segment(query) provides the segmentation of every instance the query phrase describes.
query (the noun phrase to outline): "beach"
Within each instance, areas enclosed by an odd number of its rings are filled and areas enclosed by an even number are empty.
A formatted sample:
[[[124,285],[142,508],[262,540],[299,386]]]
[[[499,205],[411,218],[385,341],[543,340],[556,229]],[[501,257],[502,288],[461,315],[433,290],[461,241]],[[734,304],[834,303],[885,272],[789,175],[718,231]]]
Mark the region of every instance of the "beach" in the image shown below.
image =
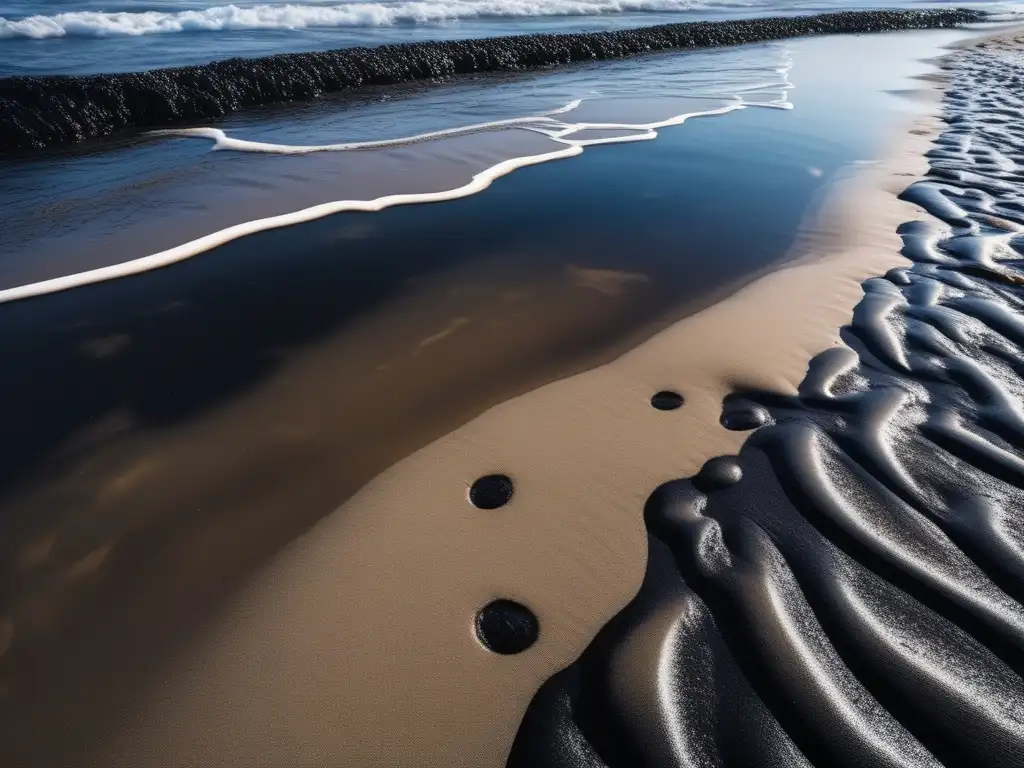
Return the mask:
[[[14,224],[0,238],[0,344],[11,371],[1,384],[9,435],[0,472],[5,587],[0,622],[1,741],[16,765],[750,765],[961,765],[1012,765],[1024,732],[1019,654],[1020,593],[1017,263],[1020,223],[1014,101],[995,73],[1016,65],[1017,38],[946,29],[784,39],[438,85],[396,100],[333,101],[122,139],[6,159]],[[342,148],[330,139],[347,114],[353,122]],[[472,129],[447,132],[461,103]],[[946,733],[957,717],[974,724],[962,737]],[[949,684],[954,668],[980,683]],[[375,110],[396,120],[381,136]],[[881,628],[911,617],[897,638]]]
[[[995,85],[1019,57],[1019,30],[962,49],[943,61],[944,127],[929,154],[930,174],[900,195],[927,215],[899,226],[905,259],[881,276],[863,282],[864,293],[837,345],[814,356],[794,397],[766,389],[733,392],[724,399],[720,423],[731,430],[759,426],[737,453],[708,460],[694,476],[665,483],[645,503],[649,563],[639,595],[596,638],[577,662],[548,681],[533,701],[514,745],[509,765],[724,764],[793,765],[1014,765],[1019,759],[1022,718],[1020,572],[1018,313],[1019,224],[1000,215],[1017,208],[1012,122],[1018,96]],[[743,739],[734,738],[737,719],[745,723]]]

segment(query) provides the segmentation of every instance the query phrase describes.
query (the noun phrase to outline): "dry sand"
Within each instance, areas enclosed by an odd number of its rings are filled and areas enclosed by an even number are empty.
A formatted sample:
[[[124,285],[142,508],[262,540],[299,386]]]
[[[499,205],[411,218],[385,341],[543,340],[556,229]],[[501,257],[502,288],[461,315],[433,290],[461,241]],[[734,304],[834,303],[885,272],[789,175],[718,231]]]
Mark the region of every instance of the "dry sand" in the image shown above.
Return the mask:
[[[833,345],[861,295],[861,280],[903,264],[896,225],[919,216],[918,209],[895,198],[926,166],[923,153],[940,124],[935,116],[920,121],[885,161],[839,184],[798,245],[800,262],[757,280],[723,302],[687,318],[605,366],[556,382],[497,406],[383,472],[262,570],[202,632],[185,645],[105,738],[78,757],[81,763],[136,766],[221,765],[483,766],[503,764],[529,700],[543,681],[575,659],[604,624],[635,595],[644,573],[647,546],[641,508],[652,489],[665,480],[693,473],[708,457],[735,452],[745,436],[718,425],[722,396],[740,386],[794,393],[812,355]],[[477,643],[472,624],[477,609],[499,596],[529,605],[540,620],[540,638],[532,648],[516,656],[496,656]],[[497,511],[481,511],[468,504],[467,490],[474,478],[493,472],[507,473],[517,484],[512,502]],[[660,412],[649,405],[650,395],[661,389],[679,390],[687,401],[678,411]]]

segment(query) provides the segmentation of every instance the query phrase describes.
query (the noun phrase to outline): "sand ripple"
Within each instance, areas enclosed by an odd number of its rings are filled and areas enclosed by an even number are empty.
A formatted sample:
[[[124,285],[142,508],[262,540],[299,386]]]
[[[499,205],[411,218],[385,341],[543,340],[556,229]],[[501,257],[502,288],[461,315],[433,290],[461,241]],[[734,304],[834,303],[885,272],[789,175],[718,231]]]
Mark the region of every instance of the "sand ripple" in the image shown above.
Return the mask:
[[[645,581],[639,596],[602,631],[578,662],[545,683],[526,713],[509,766],[801,766],[1019,765],[1024,751],[1024,302],[1024,237],[1024,128],[1019,119],[1024,61],[1015,42],[1004,37],[952,57],[944,133],[930,155],[931,173],[903,194],[935,219],[903,225],[904,255],[914,262],[864,284],[864,296],[837,346],[815,357],[796,396],[743,391],[725,398],[722,423],[732,429],[756,428],[737,456],[711,459],[696,476],[666,483],[651,496],[644,513],[651,547]]]

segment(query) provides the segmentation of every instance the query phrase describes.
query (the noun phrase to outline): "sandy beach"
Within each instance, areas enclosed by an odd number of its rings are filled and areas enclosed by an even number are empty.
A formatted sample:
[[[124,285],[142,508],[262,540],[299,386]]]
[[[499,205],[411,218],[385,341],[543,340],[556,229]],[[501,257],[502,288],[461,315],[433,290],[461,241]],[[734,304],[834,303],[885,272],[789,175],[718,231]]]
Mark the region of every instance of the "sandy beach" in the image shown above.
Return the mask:
[[[515,171],[478,197],[269,229],[165,268],[58,292],[30,290],[0,307],[10,357],[21,365],[7,400],[30,403],[9,422],[27,435],[3,482],[5,599],[0,620],[1,741],[16,765],[461,766],[828,765],[1012,765],[1024,741],[1020,497],[1018,264],[1021,223],[1014,96],[996,88],[997,69],[1016,57],[1018,31],[981,43],[948,31],[912,44],[942,60],[911,58],[898,35],[790,42],[792,68],[735,112],[694,116],[641,143],[587,147],[584,156]],[[288,159],[283,186],[257,186],[273,161],[259,158],[231,181],[253,192],[232,210],[209,187],[210,209],[177,228],[170,217],[147,245],[148,253],[246,215],[272,216],[318,203],[337,171],[375,180],[367,197],[449,187],[505,158],[549,149],[550,137],[501,129],[429,146]],[[628,248],[638,211],[617,220],[609,207],[574,214],[604,221],[593,240],[557,240],[538,214],[546,199],[621,177],[627,167],[646,180],[671,167],[681,188],[660,192],[679,211],[674,231],[666,201]],[[801,76],[801,65],[862,51],[903,62],[850,90],[873,139],[853,141],[828,123],[840,73]],[[133,263],[146,218],[96,220],[75,272]],[[67,275],[72,228],[28,257],[0,265],[4,291]],[[464,205],[466,256],[452,237],[444,267],[403,267],[443,206]],[[487,202],[526,212],[505,249],[486,250]],[[755,156],[776,140],[776,166],[723,170],[716,146]],[[524,613],[498,602],[492,631],[515,652],[495,653],[480,618],[495,601],[515,601]],[[617,103],[635,126],[656,121],[666,105]],[[607,105],[582,104],[577,131],[609,123]],[[62,379],[79,380],[79,394],[45,411]],[[809,116],[801,134],[771,134],[800,115],[802,86]],[[621,199],[657,198],[659,187],[622,183]],[[348,271],[316,267],[332,251],[349,254]],[[915,716],[911,688],[935,714]],[[962,737],[947,733],[958,716],[972,725]],[[297,278],[273,265],[293,253]],[[694,96],[709,113],[729,102]],[[971,681],[958,688],[947,680],[959,667]],[[701,208],[712,192],[731,206]]]
[[[721,399],[739,388],[794,394],[813,354],[838,343],[838,328],[849,321],[864,279],[908,263],[899,256],[898,224],[920,215],[920,208],[895,199],[910,174],[924,173],[923,151],[938,127],[934,119],[915,123],[915,133],[883,165],[839,187],[834,205],[799,246],[804,262],[766,276],[712,307],[683,320],[613,362],[503,403],[388,469],[290,548],[238,596],[223,618],[184,652],[159,705],[139,702],[136,716],[149,736],[130,752],[102,753],[95,759],[154,764],[173,758],[227,764],[346,761],[362,765],[501,765],[531,696],[543,681],[578,657],[591,639],[638,591],[646,560],[646,536],[639,513],[651,489],[669,478],[694,474],[708,458],[737,452],[746,434],[720,425]],[[474,637],[471,619],[479,607],[502,597],[529,605],[543,630],[529,654],[497,661]],[[472,509],[465,496],[474,479],[492,473],[508,474],[516,485],[512,501],[491,514]],[[681,393],[686,405],[676,412],[652,409],[649,398],[662,389]],[[281,718],[287,741],[263,726]],[[438,703],[457,700],[463,718]],[[326,727],[333,735],[328,748],[317,735]],[[851,212],[850,197],[865,207]]]

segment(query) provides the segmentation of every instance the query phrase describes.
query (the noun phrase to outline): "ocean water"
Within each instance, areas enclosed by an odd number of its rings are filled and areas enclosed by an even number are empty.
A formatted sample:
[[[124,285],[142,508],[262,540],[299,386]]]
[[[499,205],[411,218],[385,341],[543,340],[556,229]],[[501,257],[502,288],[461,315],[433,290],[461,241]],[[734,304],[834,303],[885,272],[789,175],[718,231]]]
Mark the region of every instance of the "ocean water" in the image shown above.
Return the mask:
[[[480,192],[518,168],[547,162],[572,163],[584,153],[615,150],[606,146],[658,140],[660,134],[693,119],[723,121],[744,110],[792,111],[792,43],[777,42],[729,48],[670,52],[535,71],[485,74],[417,84],[360,88],[301,103],[247,109],[216,119],[146,131],[133,131],[57,149],[0,156],[0,208],[6,224],[0,233],[0,301],[9,301],[134,274],[191,258],[238,238],[331,215],[416,203],[450,201]],[[824,4],[802,0],[552,0],[463,0],[369,3],[280,3],[245,6],[189,3],[39,4],[0,1],[0,73],[83,73],[202,63],[216,58],[400,41],[639,26],[659,22],[805,13],[871,7],[873,3]],[[1015,4],[974,1],[973,6],[1012,13]],[[862,120],[853,106],[844,105],[846,123],[858,127]],[[874,66],[867,58],[845,63],[854,69]],[[915,9],[943,4],[903,1]],[[937,32],[919,39],[945,39]]]
[[[682,21],[878,8],[970,7],[996,11],[1018,10],[1022,3],[991,0],[962,0],[958,3],[920,2],[916,0],[611,0],[349,0],[246,2],[195,0],[0,0],[0,76],[16,74],[117,72],[200,63],[237,56],[249,56],[434,39],[477,38],[526,33],[613,29]]]

